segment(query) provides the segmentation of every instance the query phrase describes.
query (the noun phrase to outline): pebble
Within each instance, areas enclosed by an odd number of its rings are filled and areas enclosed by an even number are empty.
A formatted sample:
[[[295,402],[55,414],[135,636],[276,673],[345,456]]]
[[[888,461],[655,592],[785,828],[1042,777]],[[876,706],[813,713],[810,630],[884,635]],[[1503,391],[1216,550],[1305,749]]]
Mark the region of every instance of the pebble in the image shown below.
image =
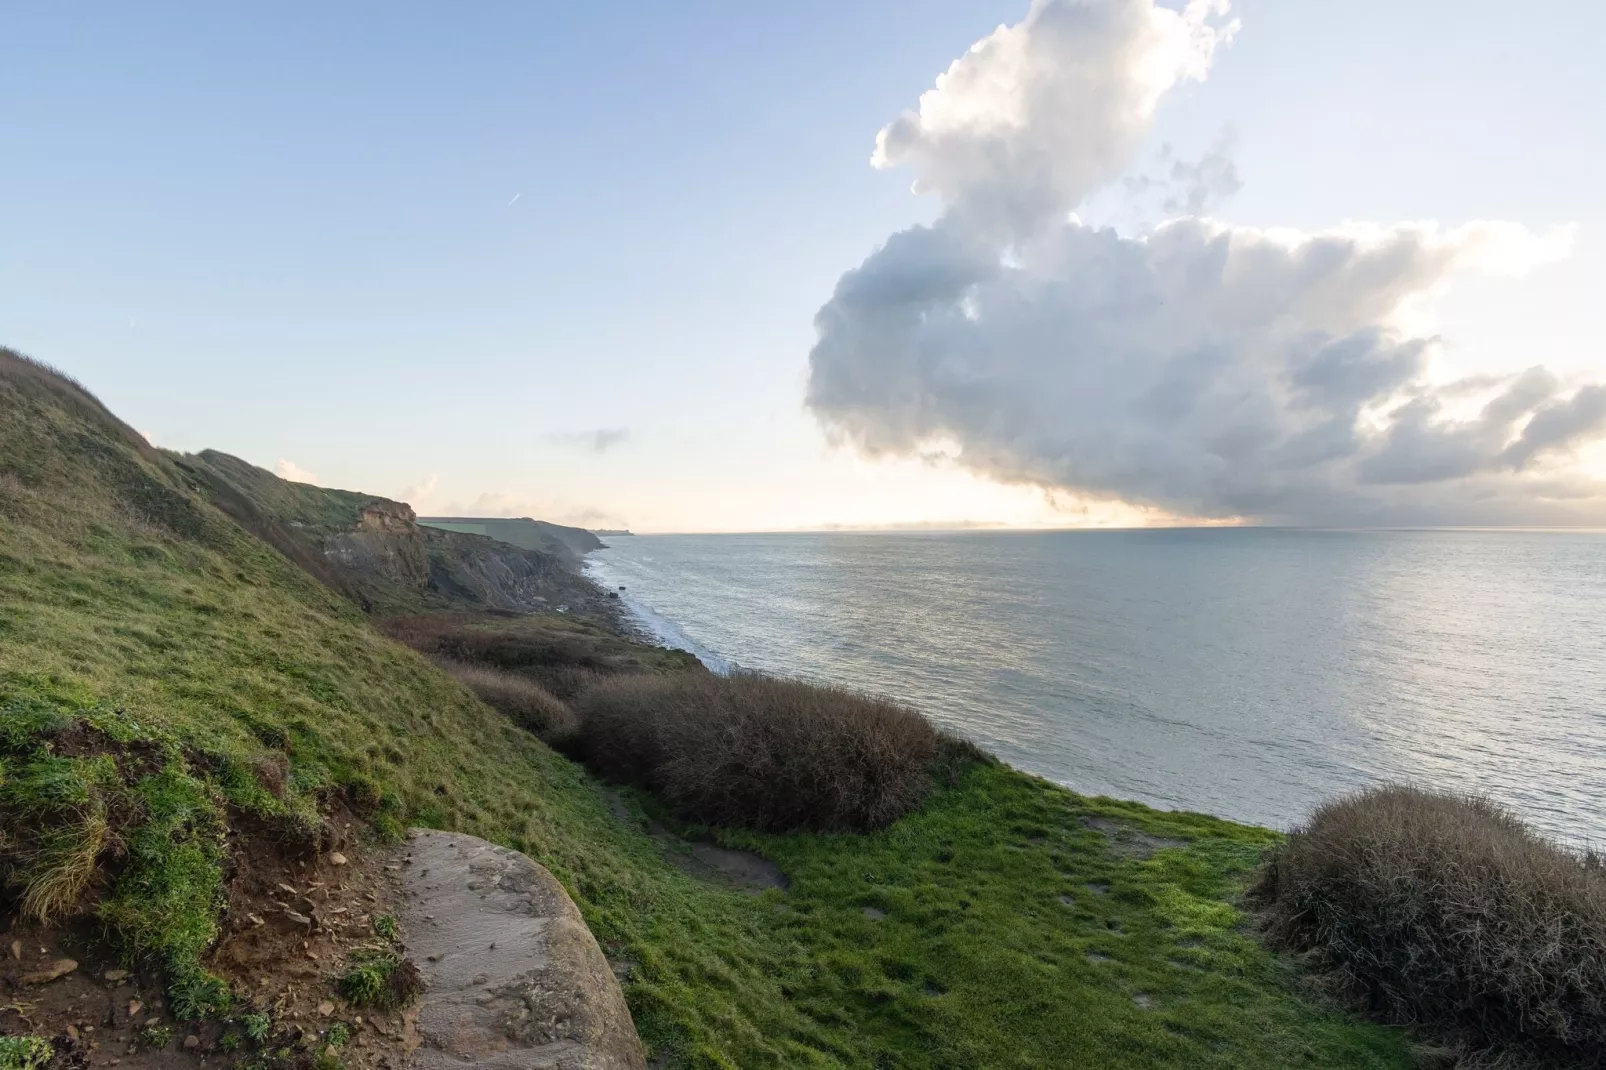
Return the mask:
[[[143,1002],[137,999],[129,1001],[128,1008],[128,1017],[133,1018],[143,1010],[144,1006]]]
[[[65,958],[56,960],[40,969],[23,974],[21,980],[24,985],[41,985],[58,979],[78,969],[78,963],[74,960]]]
[[[339,852],[332,852],[329,857],[330,862],[334,865],[339,866],[347,865],[348,860],[345,855]]]
[[[22,944],[20,940],[13,940],[11,944],[11,953],[14,959],[19,960],[22,958]]]
[[[318,1011],[321,1016],[326,1017],[332,1015],[335,1009],[334,1004],[328,1001],[324,1001],[318,1005]]]
[[[109,969],[103,975],[104,979],[109,982],[118,982],[124,980],[130,976],[129,971],[121,969]]]
[[[193,1034],[186,1037],[183,1042],[183,1047],[187,1050],[194,1050],[200,1047],[201,1041],[199,1037]]]

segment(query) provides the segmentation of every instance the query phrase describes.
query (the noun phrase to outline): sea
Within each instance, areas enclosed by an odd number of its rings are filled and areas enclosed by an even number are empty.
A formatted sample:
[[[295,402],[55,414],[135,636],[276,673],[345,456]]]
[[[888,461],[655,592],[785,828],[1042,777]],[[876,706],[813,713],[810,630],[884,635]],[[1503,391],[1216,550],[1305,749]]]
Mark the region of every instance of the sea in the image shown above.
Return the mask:
[[[1354,531],[1214,528],[1035,532],[994,531],[618,536],[586,559],[589,574],[618,593],[642,626],[666,644],[689,650],[717,672],[748,669],[835,682],[902,700],[1018,768],[1075,789],[1283,829],[1296,827],[1321,801],[1383,781],[1403,782],[1492,796],[1553,838],[1577,846],[1606,846],[1606,533],[1433,530]]]

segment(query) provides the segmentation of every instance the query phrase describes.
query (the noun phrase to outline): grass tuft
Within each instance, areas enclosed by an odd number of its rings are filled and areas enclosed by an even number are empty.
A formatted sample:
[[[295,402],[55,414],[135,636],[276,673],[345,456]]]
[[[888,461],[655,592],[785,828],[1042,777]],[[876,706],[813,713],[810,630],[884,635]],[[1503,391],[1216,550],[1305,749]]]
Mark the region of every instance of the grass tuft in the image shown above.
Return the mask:
[[[270,1016],[264,1013],[249,1013],[241,1017],[240,1022],[245,1035],[253,1043],[260,1044],[267,1040],[272,1030],[272,1021]]]
[[[104,803],[96,799],[81,822],[53,830],[43,835],[43,845],[25,872],[25,891],[22,904],[24,914],[48,927],[76,912],[83,896],[97,875],[97,859],[108,844],[109,830]]]
[[[388,1010],[407,1005],[423,988],[421,973],[413,962],[389,950],[359,949],[351,953],[348,969],[338,980],[337,987],[343,997],[355,1006]]]
[[[1606,1048],[1606,868],[1598,857],[1577,855],[1544,839],[1509,812],[1487,799],[1438,793],[1405,786],[1385,786],[1324,805],[1269,861],[1252,893],[1265,908],[1272,936],[1286,946],[1316,952],[1338,985],[1389,1022],[1413,1025],[1487,1055],[1504,1050],[1564,1061],[1598,1057]]]
[[[47,1038],[28,1035],[0,1036],[0,1070],[44,1070],[55,1057],[54,1047]]]

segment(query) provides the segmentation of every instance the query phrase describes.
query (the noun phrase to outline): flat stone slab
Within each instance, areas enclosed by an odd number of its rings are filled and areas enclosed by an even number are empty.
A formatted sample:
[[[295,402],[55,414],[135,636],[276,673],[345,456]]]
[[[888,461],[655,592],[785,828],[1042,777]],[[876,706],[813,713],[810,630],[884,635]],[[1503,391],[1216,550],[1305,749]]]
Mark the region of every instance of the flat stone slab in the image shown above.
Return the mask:
[[[464,834],[413,829],[400,869],[404,905],[401,914],[408,952],[420,968],[428,987],[409,1016],[409,1066],[420,1069],[473,1066],[518,1070],[646,1070],[643,1051],[618,983],[573,901],[550,873],[525,855]]]

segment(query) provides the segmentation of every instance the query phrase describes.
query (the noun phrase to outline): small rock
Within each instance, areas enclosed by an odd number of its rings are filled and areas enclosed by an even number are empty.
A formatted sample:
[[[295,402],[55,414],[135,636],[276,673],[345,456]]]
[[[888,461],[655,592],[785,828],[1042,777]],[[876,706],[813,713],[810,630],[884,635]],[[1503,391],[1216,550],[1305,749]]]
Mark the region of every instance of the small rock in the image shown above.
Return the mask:
[[[74,960],[65,958],[56,960],[38,970],[32,971],[22,975],[21,982],[26,985],[35,985],[44,984],[58,979],[78,969],[78,963]]]
[[[137,999],[132,999],[128,1005],[128,1015],[131,1019],[137,1016],[143,1010],[144,1006],[143,1002]]]
[[[347,864],[348,860],[345,855],[339,852],[332,852],[329,857],[331,864],[338,866],[342,866]]]
[[[14,959],[19,960],[22,958],[22,944],[20,940],[13,940],[11,944],[11,954]]]
[[[284,913],[289,919],[299,924],[311,926],[312,919],[291,909],[285,908]]]
[[[79,1043],[80,1037],[78,1029],[72,1024],[68,1024],[65,1031],[74,1044]]]
[[[319,1004],[318,1009],[319,1014],[324,1017],[328,1017],[333,1014],[335,1007],[333,1003],[329,1001],[325,1001]]]
[[[103,975],[104,979],[109,982],[119,982],[126,979],[130,976],[129,971],[121,969],[112,969],[106,971]]]
[[[195,1050],[199,1048],[201,1044],[200,1038],[196,1035],[192,1035],[186,1036],[183,1042],[184,1049],[189,1050]]]
[[[265,920],[256,914],[249,914],[248,917],[251,923],[255,927],[260,927],[265,925]]]
[[[147,1028],[156,1026],[160,1024],[161,1020],[159,1016],[154,1016],[147,1018],[144,1024]]]

